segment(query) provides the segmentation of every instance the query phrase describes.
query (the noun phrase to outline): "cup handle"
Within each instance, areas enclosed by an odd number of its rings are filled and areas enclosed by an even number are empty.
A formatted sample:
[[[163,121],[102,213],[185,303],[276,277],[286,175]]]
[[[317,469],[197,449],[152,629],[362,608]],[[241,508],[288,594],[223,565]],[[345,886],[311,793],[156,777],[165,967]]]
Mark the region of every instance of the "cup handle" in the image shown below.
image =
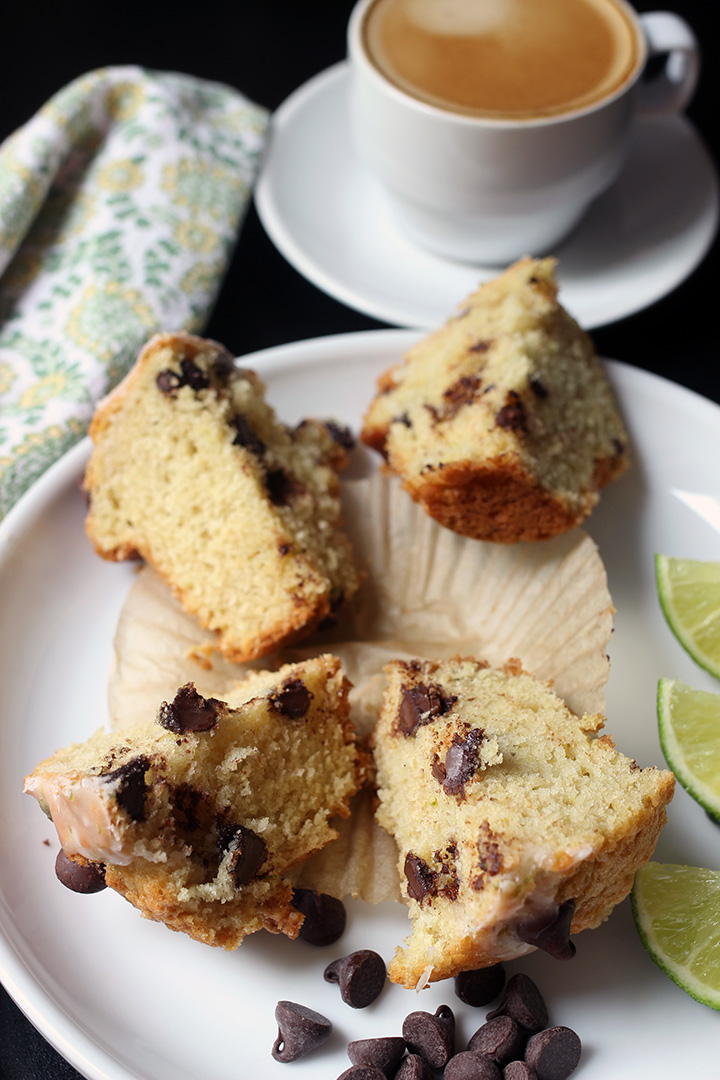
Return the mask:
[[[639,19],[647,41],[648,57],[662,55],[666,57],[664,69],[655,77],[639,84],[637,102],[639,114],[644,116],[663,115],[678,113],[689,103],[697,83],[700,66],[700,52],[698,42],[690,26],[680,17],[672,13],[659,11],[639,14]]]

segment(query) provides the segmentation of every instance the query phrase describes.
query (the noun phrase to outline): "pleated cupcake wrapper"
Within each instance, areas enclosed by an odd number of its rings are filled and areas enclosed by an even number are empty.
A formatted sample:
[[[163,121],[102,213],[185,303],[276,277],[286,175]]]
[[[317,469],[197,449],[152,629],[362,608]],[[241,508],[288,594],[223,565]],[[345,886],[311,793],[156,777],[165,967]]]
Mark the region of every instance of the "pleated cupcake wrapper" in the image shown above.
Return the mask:
[[[501,546],[467,539],[442,528],[411,500],[394,479],[381,475],[342,483],[345,519],[358,564],[368,574],[361,591],[335,629],[248,665],[233,665],[209,648],[207,632],[185,613],[153,569],[143,568],[129,592],[116,629],[114,666],[109,683],[109,711],[118,729],[155,714],[160,703],[172,699],[178,688],[191,680],[203,696],[227,697],[245,671],[270,668],[328,651],[338,656],[353,687],[350,697],[352,719],[361,738],[368,736],[374,727],[385,686],[384,665],[394,659],[442,659],[458,655],[483,659],[497,666],[516,657],[530,673],[549,681],[576,714],[603,712],[609,665],[606,649],[612,632],[613,610],[605,570],[594,542],[581,529],[542,543]],[[351,817],[336,823],[340,837],[295,870],[294,882],[339,896],[352,895],[373,903],[400,898],[395,843],[373,820],[372,792],[356,795]]]
[[[251,192],[265,137],[268,114],[230,87],[187,76],[124,66],[95,70],[65,87],[0,147],[0,518],[47,467],[84,434],[96,403],[125,374],[145,340],[158,330],[201,330],[214,302]]]

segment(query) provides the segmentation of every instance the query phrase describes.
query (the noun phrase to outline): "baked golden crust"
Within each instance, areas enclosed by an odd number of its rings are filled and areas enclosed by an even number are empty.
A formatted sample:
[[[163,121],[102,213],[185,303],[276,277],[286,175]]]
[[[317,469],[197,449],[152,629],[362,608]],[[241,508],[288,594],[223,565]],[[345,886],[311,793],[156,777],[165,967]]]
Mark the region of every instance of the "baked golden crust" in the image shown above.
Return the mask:
[[[585,520],[598,500],[598,491],[628,467],[627,436],[603,368],[589,338],[558,302],[553,259],[535,260],[523,259],[473,294],[460,314],[411,349],[403,362],[381,375],[378,391],[365,416],[361,439],[384,456],[389,468],[400,476],[406,490],[440,523],[469,537],[506,543],[544,539],[570,529]]]
[[[325,424],[310,420],[292,429],[279,423],[264,399],[264,385],[254,373],[237,367],[222,345],[187,334],[161,334],[146,345],[129,375],[98,408],[89,430],[94,446],[83,483],[91,500],[85,528],[99,555],[114,561],[140,557],[154,567],[187,610],[216,635],[218,648],[233,662],[253,659],[306,636],[356,591],[359,580],[343,525],[337,472],[348,458]]]

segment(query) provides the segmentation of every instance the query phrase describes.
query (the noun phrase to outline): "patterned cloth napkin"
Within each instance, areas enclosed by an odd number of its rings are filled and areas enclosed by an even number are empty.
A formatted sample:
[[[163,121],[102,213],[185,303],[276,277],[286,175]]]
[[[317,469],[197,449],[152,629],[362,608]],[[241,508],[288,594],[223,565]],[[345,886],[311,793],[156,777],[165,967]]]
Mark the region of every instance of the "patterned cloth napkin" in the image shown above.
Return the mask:
[[[39,475],[85,433],[96,402],[127,372],[144,341],[157,330],[201,330],[219,288],[250,194],[265,136],[268,114],[230,87],[179,74],[153,72],[126,66],[96,70],[70,83],[0,147],[0,518]]]

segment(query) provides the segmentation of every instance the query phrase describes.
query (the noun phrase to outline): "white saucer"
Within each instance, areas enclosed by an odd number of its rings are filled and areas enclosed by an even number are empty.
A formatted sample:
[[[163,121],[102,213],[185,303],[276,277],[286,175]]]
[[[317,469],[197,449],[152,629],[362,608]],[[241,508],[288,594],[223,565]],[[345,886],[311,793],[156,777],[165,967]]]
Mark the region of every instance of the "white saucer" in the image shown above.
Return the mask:
[[[370,316],[401,326],[431,328],[444,321],[479,282],[497,273],[497,269],[454,263],[416,249],[397,232],[380,188],[355,157],[347,121],[348,64],[344,61],[315,77],[291,95],[275,113],[270,143],[255,193],[258,215],[275,246],[298,271],[329,295]],[[563,303],[586,328],[607,324],[646,307],[678,286],[700,262],[712,241],[718,224],[718,183],[715,168],[696,131],[684,117],[641,121],[628,167],[613,188],[598,200],[574,234],[556,250]]]

